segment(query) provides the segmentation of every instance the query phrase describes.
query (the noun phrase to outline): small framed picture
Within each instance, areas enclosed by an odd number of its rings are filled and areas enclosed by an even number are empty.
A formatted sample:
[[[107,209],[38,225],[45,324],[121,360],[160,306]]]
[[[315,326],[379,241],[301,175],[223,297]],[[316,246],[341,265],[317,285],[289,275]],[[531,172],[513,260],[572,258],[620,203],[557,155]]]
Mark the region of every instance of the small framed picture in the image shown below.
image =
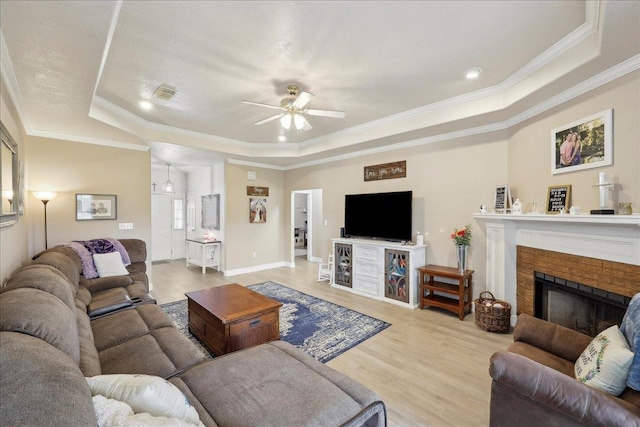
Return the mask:
[[[250,223],[266,223],[267,217],[267,198],[250,198],[250,210],[249,214]]]
[[[551,152],[552,174],[557,174],[604,166],[611,165],[613,157],[612,152],[612,108],[602,112],[573,122],[552,130],[551,137]]]
[[[117,195],[92,194],[76,194],[76,221],[93,220],[113,220],[117,219]]]
[[[548,190],[547,205],[546,213],[567,213],[569,209],[570,205],[571,195],[571,185],[562,185],[558,186],[550,186]]]

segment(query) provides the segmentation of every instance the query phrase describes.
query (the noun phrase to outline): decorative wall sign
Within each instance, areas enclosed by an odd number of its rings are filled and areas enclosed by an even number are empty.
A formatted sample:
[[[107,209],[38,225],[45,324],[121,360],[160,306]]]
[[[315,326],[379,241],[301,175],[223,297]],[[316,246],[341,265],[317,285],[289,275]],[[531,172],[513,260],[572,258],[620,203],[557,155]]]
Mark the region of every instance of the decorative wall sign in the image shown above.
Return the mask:
[[[570,200],[571,194],[571,185],[563,185],[559,186],[550,186],[548,190],[547,205],[547,213],[567,213],[569,209]]]
[[[612,108],[600,113],[581,119],[553,130],[551,137],[551,155],[552,173],[556,174],[610,165],[612,164]]]
[[[497,186],[494,199],[494,208],[496,212],[500,212],[505,213],[511,209],[513,203],[511,195],[509,185]]]
[[[247,195],[250,196],[269,196],[269,189],[270,188],[266,187],[247,186]]]
[[[374,181],[386,179],[405,178],[406,176],[406,160],[397,162],[375,165],[364,167],[364,181]]]
[[[80,221],[85,220],[112,220],[117,219],[117,195],[87,194],[76,194],[76,220]]]
[[[250,223],[266,223],[267,215],[267,210],[266,206],[267,200],[266,198],[250,198]]]

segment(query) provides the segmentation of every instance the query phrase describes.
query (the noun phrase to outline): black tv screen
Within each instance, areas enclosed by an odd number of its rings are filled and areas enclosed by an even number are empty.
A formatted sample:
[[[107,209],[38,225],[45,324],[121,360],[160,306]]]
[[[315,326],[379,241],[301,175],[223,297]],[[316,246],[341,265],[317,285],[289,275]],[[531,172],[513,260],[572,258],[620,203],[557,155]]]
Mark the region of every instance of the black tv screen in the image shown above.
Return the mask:
[[[345,195],[345,237],[361,237],[397,241],[410,241],[412,237],[412,191],[397,192]]]

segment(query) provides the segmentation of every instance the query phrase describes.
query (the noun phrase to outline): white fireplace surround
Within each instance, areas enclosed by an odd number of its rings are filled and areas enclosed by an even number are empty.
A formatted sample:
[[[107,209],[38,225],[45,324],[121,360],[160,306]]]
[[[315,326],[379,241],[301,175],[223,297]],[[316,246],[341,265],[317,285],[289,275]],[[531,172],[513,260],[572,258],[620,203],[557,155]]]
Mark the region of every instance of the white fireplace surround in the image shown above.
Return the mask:
[[[474,214],[474,219],[485,228],[486,244],[486,278],[487,290],[493,293],[496,298],[509,302],[512,307],[511,322],[513,326],[517,317],[516,294],[517,281],[516,272],[516,249],[517,245],[640,266],[640,215],[614,215],[512,214],[479,214]]]

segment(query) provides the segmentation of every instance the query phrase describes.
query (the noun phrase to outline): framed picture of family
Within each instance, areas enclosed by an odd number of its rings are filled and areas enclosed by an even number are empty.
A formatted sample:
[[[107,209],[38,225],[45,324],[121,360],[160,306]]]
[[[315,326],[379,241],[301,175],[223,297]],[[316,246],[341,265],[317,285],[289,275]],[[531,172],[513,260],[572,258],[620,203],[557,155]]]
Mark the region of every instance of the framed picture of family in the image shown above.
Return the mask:
[[[612,165],[612,120],[613,110],[609,109],[554,129],[551,134],[551,154],[552,174],[557,174],[604,166]]]
[[[76,221],[91,220],[112,220],[117,219],[117,195],[92,194],[76,194]]]

